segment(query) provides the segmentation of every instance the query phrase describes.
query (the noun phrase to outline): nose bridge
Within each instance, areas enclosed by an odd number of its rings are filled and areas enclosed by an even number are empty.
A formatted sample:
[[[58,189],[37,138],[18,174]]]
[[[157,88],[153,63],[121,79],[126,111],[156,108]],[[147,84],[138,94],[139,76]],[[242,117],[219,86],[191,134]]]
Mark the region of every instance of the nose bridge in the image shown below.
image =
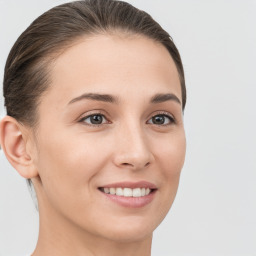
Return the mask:
[[[151,163],[153,159],[153,156],[150,149],[145,132],[140,122],[133,119],[135,118],[130,118],[124,123],[119,126],[117,138],[118,138],[117,147],[115,157],[115,163],[119,166],[126,166],[133,169],[141,169],[145,167]]]

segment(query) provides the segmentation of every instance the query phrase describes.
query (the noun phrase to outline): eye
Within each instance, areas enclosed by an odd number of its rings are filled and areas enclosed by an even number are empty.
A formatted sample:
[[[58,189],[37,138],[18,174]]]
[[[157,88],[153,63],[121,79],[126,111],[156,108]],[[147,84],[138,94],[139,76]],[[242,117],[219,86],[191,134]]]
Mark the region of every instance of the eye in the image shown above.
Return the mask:
[[[84,123],[85,123],[89,125],[102,125],[100,124],[108,123],[108,122],[105,117],[105,116],[99,113],[95,113],[97,114],[94,114],[84,117],[78,121]]]
[[[175,121],[173,117],[169,115],[165,114],[160,114],[153,116],[148,122],[148,123],[158,125],[169,125],[173,123],[175,123]]]

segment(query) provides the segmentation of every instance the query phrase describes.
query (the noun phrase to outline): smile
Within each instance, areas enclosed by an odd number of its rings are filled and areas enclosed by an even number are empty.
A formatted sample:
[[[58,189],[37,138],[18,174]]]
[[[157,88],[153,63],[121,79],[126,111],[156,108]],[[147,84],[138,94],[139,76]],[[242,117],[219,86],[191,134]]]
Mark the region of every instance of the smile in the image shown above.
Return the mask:
[[[111,201],[123,207],[133,208],[137,208],[143,207],[151,203],[155,197],[158,190],[158,188],[153,184],[149,182],[145,181],[140,181],[138,182],[122,182],[104,185],[98,188],[102,195],[106,198],[107,198]]]
[[[128,197],[141,197],[149,195],[152,190],[153,189],[147,188],[119,188],[121,187],[117,188],[109,187],[111,188],[100,188],[101,191],[107,194],[115,195],[119,196]]]

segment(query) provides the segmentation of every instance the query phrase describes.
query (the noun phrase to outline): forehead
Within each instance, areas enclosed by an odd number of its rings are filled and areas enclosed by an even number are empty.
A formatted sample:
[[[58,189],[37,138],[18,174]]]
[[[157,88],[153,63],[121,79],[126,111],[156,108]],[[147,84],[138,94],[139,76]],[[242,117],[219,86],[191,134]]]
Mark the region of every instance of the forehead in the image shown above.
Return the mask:
[[[128,97],[129,93],[133,94],[137,91],[138,94],[142,93],[157,93],[162,90],[168,90],[177,95],[181,99],[181,91],[178,73],[175,64],[166,48],[161,44],[142,36],[99,35],[98,36],[86,37],[82,38],[76,42],[55,60],[51,70],[51,77],[52,85],[47,97],[54,97],[50,99],[65,105],[71,98],[87,91],[118,94]]]

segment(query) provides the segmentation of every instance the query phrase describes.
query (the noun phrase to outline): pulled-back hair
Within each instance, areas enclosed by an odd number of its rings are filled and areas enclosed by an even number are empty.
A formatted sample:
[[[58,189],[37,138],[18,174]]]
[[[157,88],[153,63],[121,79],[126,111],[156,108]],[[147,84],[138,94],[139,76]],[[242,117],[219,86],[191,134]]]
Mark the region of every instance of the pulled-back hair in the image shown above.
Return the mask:
[[[34,21],[19,37],[11,50],[6,63],[4,77],[4,84],[3,88],[7,113],[21,123],[32,126],[37,124],[38,119],[37,112],[37,107],[40,102],[40,98],[50,85],[50,65],[52,61],[76,40],[86,35],[91,36],[104,33],[124,33],[144,36],[162,44],[169,52],[176,66],[180,80],[182,95],[182,108],[184,109],[186,102],[186,92],[184,75],[182,63],[179,53],[171,37],[150,15],[145,12],[140,10],[125,2],[112,0],[85,0],[67,3],[53,8],[43,14]]]

